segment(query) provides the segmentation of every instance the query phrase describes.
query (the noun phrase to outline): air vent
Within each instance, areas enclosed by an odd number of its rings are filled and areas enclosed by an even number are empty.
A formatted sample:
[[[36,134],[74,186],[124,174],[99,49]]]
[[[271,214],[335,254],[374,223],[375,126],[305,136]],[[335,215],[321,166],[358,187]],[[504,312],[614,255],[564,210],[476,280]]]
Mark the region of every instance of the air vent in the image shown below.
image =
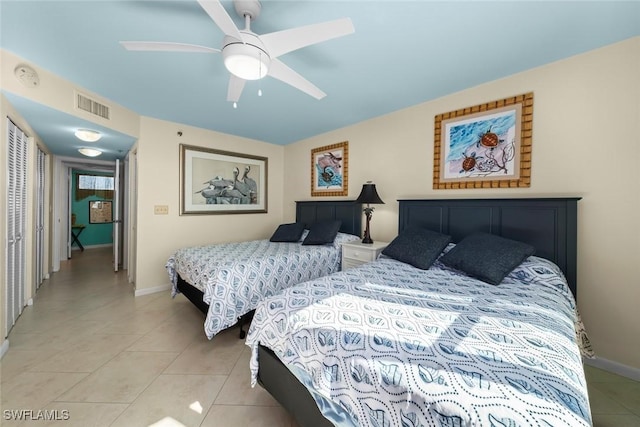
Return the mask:
[[[87,112],[105,119],[110,120],[110,109],[109,107],[86,96],[80,93],[76,93],[76,108]]]

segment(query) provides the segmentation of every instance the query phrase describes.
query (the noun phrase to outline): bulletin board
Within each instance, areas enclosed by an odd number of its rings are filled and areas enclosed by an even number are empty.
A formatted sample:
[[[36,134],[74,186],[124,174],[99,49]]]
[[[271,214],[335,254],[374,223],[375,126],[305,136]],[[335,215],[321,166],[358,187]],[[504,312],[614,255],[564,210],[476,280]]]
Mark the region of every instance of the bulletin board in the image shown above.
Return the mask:
[[[89,201],[89,223],[93,224],[100,223],[109,223],[113,222],[112,215],[112,201]]]

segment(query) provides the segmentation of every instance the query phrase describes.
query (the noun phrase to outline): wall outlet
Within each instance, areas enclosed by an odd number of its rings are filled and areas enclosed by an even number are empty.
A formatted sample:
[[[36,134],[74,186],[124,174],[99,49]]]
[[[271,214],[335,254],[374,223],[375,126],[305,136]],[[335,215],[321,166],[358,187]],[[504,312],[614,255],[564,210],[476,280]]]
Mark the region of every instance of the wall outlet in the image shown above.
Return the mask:
[[[155,205],[154,208],[154,214],[157,215],[168,215],[169,211],[168,205]]]

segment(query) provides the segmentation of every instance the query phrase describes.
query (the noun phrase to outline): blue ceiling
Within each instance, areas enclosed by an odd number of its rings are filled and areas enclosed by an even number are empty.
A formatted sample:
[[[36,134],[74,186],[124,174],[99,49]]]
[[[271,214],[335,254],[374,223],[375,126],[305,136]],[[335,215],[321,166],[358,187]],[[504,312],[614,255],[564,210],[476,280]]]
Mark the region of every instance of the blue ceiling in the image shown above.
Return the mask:
[[[262,1],[262,13],[250,28],[259,34],[350,16],[356,33],[298,50],[279,57],[282,61],[328,94],[319,101],[271,77],[247,83],[236,110],[226,100],[228,77],[220,54],[141,52],[127,51],[117,42],[127,40],[179,42],[221,48],[223,34],[196,1],[0,1],[0,46],[34,64],[139,114],[278,144],[286,144],[417,104],[640,34],[640,2],[599,1],[442,1]],[[31,124],[55,154],[69,155],[69,136],[64,125],[81,127],[83,121],[12,95],[9,99]],[[121,157],[135,140],[130,136],[114,133],[107,158]],[[222,3],[239,28],[245,27],[228,0]]]

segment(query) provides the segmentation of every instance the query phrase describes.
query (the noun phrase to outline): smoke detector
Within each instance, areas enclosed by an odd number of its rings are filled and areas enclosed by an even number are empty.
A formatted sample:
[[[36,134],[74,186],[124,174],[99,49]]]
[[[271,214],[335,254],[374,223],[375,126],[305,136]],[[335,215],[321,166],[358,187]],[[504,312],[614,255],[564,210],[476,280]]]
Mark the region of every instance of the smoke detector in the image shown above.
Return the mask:
[[[25,86],[30,88],[34,88],[39,86],[39,77],[37,73],[33,68],[28,65],[24,64],[20,64],[14,69],[14,73],[17,79]]]

